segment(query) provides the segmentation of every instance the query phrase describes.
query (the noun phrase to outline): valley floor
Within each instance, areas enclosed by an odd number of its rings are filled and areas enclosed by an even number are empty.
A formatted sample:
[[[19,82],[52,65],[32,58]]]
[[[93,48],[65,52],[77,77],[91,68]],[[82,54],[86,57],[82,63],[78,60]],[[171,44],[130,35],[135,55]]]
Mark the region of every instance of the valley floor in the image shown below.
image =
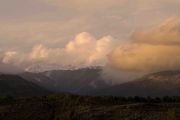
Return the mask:
[[[117,97],[112,104],[112,98],[104,97],[103,98],[99,97],[92,98],[90,97],[83,97],[67,95],[63,95],[59,96],[50,96],[42,97],[20,98],[15,98],[7,97],[1,98],[0,105],[0,120],[180,120],[180,103],[169,103],[157,102],[159,103],[151,102],[132,102],[122,103],[118,102]]]

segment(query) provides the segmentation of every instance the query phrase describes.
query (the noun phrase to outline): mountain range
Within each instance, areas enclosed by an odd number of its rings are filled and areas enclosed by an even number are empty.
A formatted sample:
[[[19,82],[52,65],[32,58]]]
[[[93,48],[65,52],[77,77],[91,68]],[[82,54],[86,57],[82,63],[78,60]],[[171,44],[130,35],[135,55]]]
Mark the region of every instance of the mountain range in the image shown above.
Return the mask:
[[[39,85],[48,89],[52,91],[61,92],[68,92],[76,94],[85,95],[89,94],[92,91],[96,89],[105,88],[110,86],[104,81],[105,80],[101,77],[101,73],[102,69],[100,68],[82,68],[84,69],[68,70],[56,70],[43,72],[37,73],[33,73],[27,72],[20,74],[21,77]]]
[[[180,70],[172,71],[163,71],[149,74],[142,77],[129,82],[113,85],[108,84],[101,76],[102,68],[82,68],[84,69],[68,70],[59,70],[49,71],[38,73],[24,73],[20,75],[25,79],[28,79],[37,84],[50,90],[58,92],[67,92],[82,95],[96,95],[100,96],[104,95],[125,96],[176,96],[180,94]]]
[[[102,68],[98,67],[96,68],[88,68],[69,70],[55,70],[36,73],[26,72],[16,75],[0,75],[0,95],[24,95],[22,96],[31,95],[45,95],[51,92],[48,91],[56,92],[60,92],[71,93],[80,95],[101,96],[155,96],[153,97],[160,96],[178,96],[180,93],[180,70],[172,71],[163,71],[149,74],[142,77],[129,82],[113,85],[108,84],[101,76]]]

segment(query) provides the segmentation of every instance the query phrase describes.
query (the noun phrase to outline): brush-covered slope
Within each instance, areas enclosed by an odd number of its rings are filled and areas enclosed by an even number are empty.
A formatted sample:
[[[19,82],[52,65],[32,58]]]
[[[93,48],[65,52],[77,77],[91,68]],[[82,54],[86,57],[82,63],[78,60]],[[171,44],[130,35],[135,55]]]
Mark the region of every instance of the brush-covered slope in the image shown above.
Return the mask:
[[[44,88],[41,87],[20,77],[16,75],[0,75],[0,96],[9,96],[7,95],[12,96],[33,96],[42,95],[46,95],[50,92]]]

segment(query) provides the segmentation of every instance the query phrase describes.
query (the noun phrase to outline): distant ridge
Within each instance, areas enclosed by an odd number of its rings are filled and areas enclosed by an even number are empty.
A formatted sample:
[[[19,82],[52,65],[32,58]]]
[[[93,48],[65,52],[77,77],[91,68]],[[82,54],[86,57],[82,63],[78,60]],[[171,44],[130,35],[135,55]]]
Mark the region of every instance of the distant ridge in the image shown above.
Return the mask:
[[[33,96],[46,95],[50,93],[51,92],[45,89],[46,88],[40,87],[40,86],[26,80],[20,77],[21,76],[13,75],[1,74],[0,77],[0,96]]]
[[[178,71],[163,71],[150,74],[142,77],[133,81],[117,85],[109,87],[109,88],[93,91],[92,95],[105,95],[124,96],[152,96],[156,97],[163,96],[179,96],[180,94],[180,70],[176,70]]]
[[[35,83],[48,89],[51,90],[58,92],[70,92],[76,94],[85,95],[89,94],[89,92],[97,88],[103,88],[109,86],[104,80],[101,76],[102,68],[100,67],[91,67],[89,68],[85,68],[69,70],[55,70],[42,72],[38,73],[34,73],[26,72],[20,75],[21,76],[25,79],[30,80],[30,81]]]
[[[50,90],[58,92],[67,92],[75,94],[85,95],[100,96],[108,95],[117,96],[153,96],[157,97],[162,96],[179,96],[180,94],[180,70],[168,71],[162,71],[149,74],[142,77],[129,82],[121,83],[123,84],[111,85],[107,84],[105,79],[101,77],[102,68],[100,67],[94,67],[92,68],[86,68],[70,70],[56,70],[48,71],[37,73],[30,73],[28,72],[21,74],[22,77]]]

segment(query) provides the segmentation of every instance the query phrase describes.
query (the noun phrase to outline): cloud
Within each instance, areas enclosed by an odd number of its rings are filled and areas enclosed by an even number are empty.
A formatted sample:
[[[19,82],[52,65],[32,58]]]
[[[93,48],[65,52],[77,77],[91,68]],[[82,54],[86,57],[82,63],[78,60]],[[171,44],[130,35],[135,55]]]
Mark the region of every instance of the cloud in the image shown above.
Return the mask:
[[[32,60],[42,60],[48,58],[50,50],[50,49],[46,47],[41,44],[39,45],[37,45],[34,47],[33,48],[30,54],[29,53],[29,58]]]
[[[151,30],[142,31],[138,31],[134,33],[132,37],[133,41],[133,42],[138,43],[143,43],[161,45],[179,45],[180,43],[180,20],[179,18],[175,18],[174,17],[167,19],[167,20],[155,28],[149,29]]]
[[[23,70],[19,68],[12,65],[1,63],[0,64],[0,74],[15,74],[23,72]]]
[[[9,52],[5,52],[2,60],[3,63],[11,63],[11,60],[15,58],[18,54],[17,52],[13,51],[7,51]]]
[[[109,56],[109,65],[115,68],[126,71],[131,71],[148,72],[152,72],[161,70],[165,70],[172,69],[172,70],[180,68],[180,19],[178,18],[170,18],[158,26],[151,29],[142,31],[138,31],[133,34],[131,38],[131,42],[121,45],[113,50],[111,54]]]
[[[4,53],[4,58],[3,56],[2,62],[8,64],[12,64],[23,68],[27,70],[31,70],[34,66],[38,66],[40,63],[43,70],[46,70],[46,65],[52,66],[51,67],[51,69],[55,69],[58,67],[62,67],[66,68],[71,67],[79,67],[97,66],[101,66],[105,65],[107,61],[106,57],[109,52],[114,48],[113,40],[115,39],[110,36],[106,36],[99,39],[97,39],[90,34],[86,32],[82,32],[76,36],[74,40],[71,41],[64,46],[64,48],[50,48],[42,44],[35,45],[30,52],[24,53],[26,52],[9,51]]]
[[[100,9],[105,8],[116,5],[118,4],[116,3],[121,4],[127,0],[114,0],[108,1],[110,0],[105,0],[102,2],[103,1],[91,0],[65,0],[67,1],[61,0],[41,0],[47,2],[50,4],[51,4],[62,7],[63,6],[76,8],[80,10],[84,10],[91,9],[91,10],[95,8],[99,8]]]
[[[65,21],[35,21],[15,22],[1,22],[0,20],[0,47],[5,50],[11,48],[11,50],[15,50],[19,49],[25,51],[29,50],[33,46],[37,44],[41,44],[47,45],[53,47],[61,47],[68,42],[69,39],[72,39],[73,35],[82,31],[86,29],[86,25],[84,28],[84,23],[83,19],[71,19],[73,20]],[[77,29],[79,26],[83,26],[81,28]],[[58,45],[63,45],[61,46],[56,46]]]
[[[97,37],[106,35],[110,35],[121,40],[123,39],[126,40],[133,30],[139,27],[152,25],[158,23],[162,20],[170,16],[179,16],[179,2],[176,0],[135,0],[105,0],[101,1],[95,0],[25,0],[14,0],[13,3],[9,0],[4,1],[0,0],[0,45],[1,49],[5,50],[9,50],[10,47],[12,51],[13,50],[17,50],[26,51],[32,48],[33,45],[42,44],[49,47],[62,47],[75,35],[83,31],[86,31],[93,34]]]
[[[154,5],[162,5],[170,3],[173,4],[173,3],[176,4],[180,3],[178,0],[171,0],[173,1],[165,0],[145,0],[147,1],[141,0],[134,0],[134,2],[130,0],[105,0],[101,1],[93,0],[65,0],[67,1],[61,0],[41,0],[47,2],[50,4],[52,4],[58,6],[62,6],[60,7],[65,6],[72,7],[72,6],[76,7],[81,10],[83,9],[87,9],[91,8],[92,9],[96,8],[103,9],[101,8],[106,8],[119,5],[125,5],[123,4],[127,5],[125,4],[136,3],[133,5],[136,5],[140,7],[148,7],[148,6],[152,7]]]
[[[161,11],[162,10],[168,6],[171,8],[173,6],[176,8],[180,3],[178,0],[170,0],[172,1],[166,0],[132,0],[105,0],[101,1],[95,0],[65,0],[67,1],[61,0],[40,0],[52,5],[53,5],[62,10],[62,9],[66,11],[67,10],[72,10],[79,15],[92,14],[102,13],[106,12],[107,14],[110,10],[110,12],[114,12],[115,8],[117,10],[123,10],[124,13],[129,15],[132,13],[140,13],[147,10],[151,10],[154,9],[153,12],[157,12],[155,11],[157,10]],[[131,10],[131,13],[127,13],[130,12]],[[172,9],[174,9],[173,7]]]

